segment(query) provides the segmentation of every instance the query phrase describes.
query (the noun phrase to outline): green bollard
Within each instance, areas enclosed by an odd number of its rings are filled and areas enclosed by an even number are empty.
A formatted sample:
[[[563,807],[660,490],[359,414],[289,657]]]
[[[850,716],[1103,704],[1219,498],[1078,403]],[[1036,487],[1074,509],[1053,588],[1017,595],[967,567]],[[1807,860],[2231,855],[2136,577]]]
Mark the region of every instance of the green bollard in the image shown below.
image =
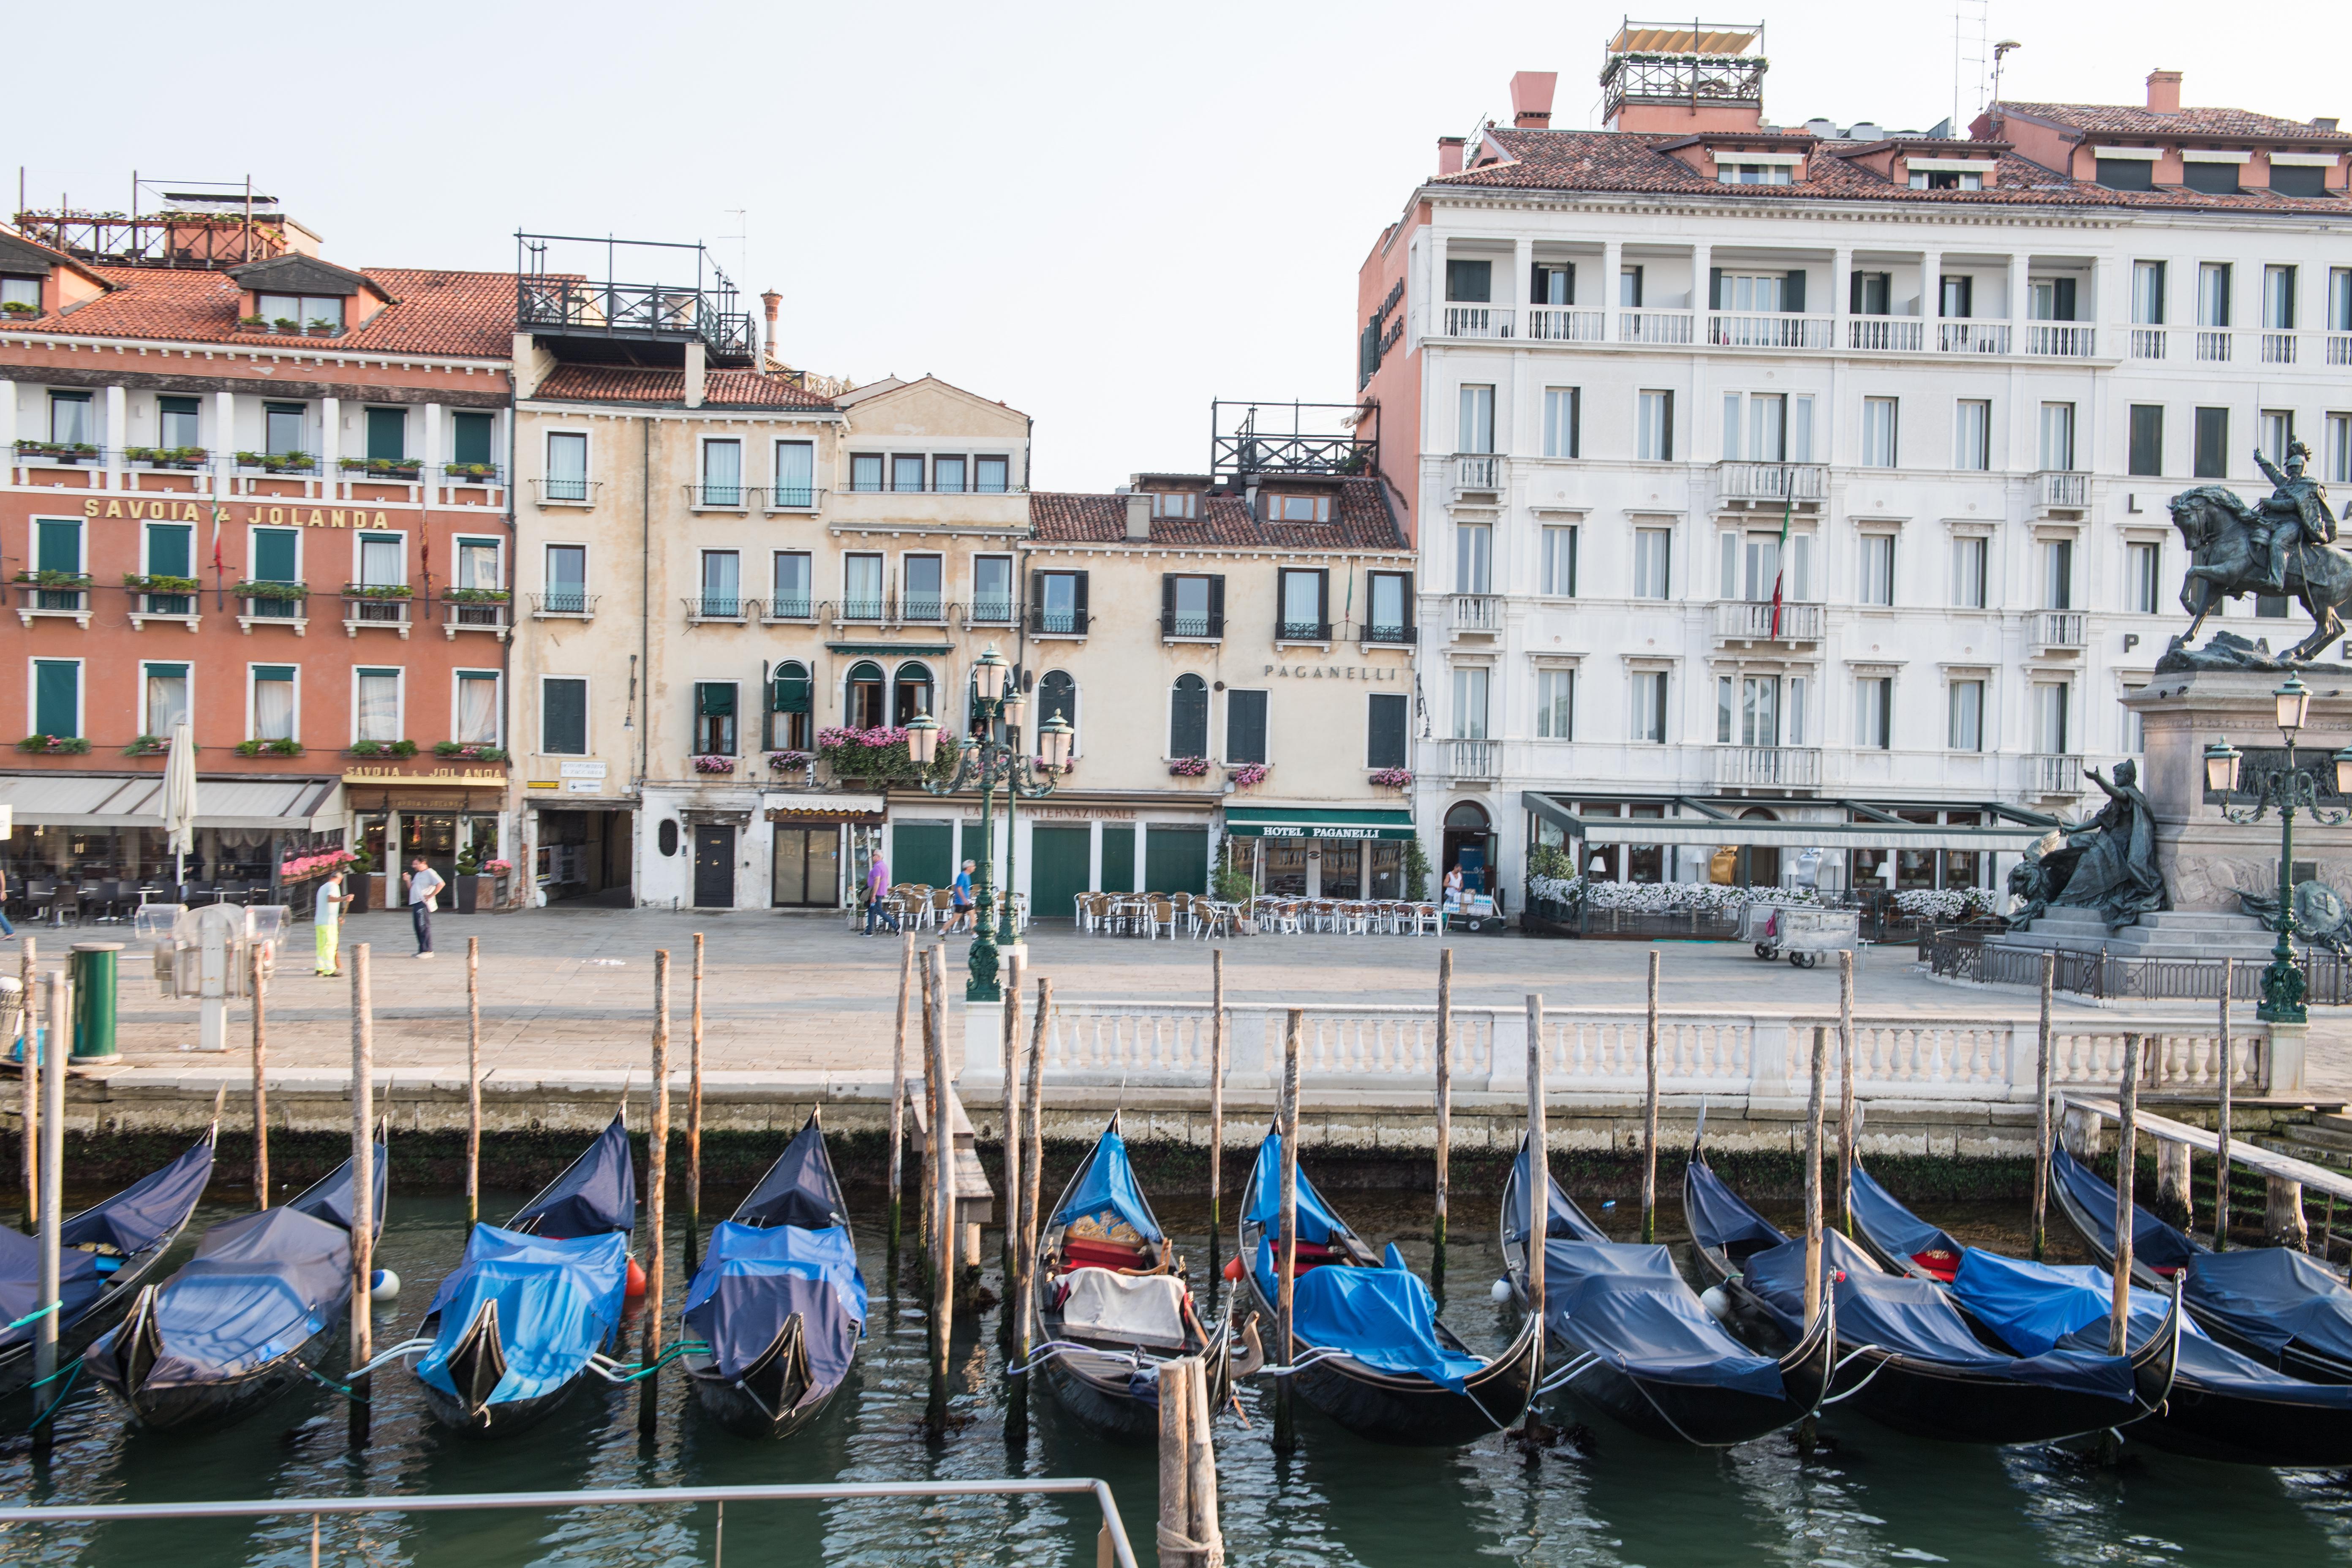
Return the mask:
[[[93,942],[74,943],[69,956],[74,1009],[71,1062],[110,1061],[117,1058],[118,978],[119,954],[126,945],[121,942]]]

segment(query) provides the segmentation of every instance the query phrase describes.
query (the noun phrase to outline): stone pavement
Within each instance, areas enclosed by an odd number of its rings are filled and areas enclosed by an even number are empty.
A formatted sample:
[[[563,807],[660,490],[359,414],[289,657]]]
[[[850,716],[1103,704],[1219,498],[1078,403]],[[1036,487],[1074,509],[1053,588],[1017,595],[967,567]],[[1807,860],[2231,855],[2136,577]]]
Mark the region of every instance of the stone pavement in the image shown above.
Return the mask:
[[[673,1051],[684,1063],[693,932],[707,933],[705,1065],[712,1073],[822,1072],[856,1079],[887,1079],[898,973],[898,941],[856,937],[838,915],[560,909],[437,920],[438,958],[416,961],[405,915],[376,912],[346,920],[346,948],[368,942],[374,962],[375,1058],[380,1071],[422,1068],[462,1076],[465,1055],[465,939],[480,937],[485,1069],[530,1078],[645,1068],[650,1035],[655,949],[672,952]],[[1208,999],[1212,945],[1225,948],[1229,1000],[1432,1004],[1441,942],[1454,948],[1457,1004],[1516,1005],[1536,990],[1555,1008],[1639,1006],[1650,944],[1465,934],[1445,937],[1259,937],[1218,942],[1097,937],[1043,926],[1030,933],[1030,976],[1051,976],[1060,996],[1107,1000]],[[1736,943],[1663,943],[1665,1005],[1790,1011],[1835,1008],[1837,971],[1763,962]],[[311,976],[310,929],[299,926],[269,995],[270,1061],[275,1073],[340,1069],[350,1062],[350,982]],[[197,1035],[194,1004],[159,999],[142,950],[130,950],[122,971],[121,1044],[130,1073],[240,1068],[250,1025],[236,1007],[226,1058],[183,1054]],[[1915,972],[1907,946],[1867,954],[1857,982],[1857,1010],[1870,1015],[2013,1017],[2032,1013],[2035,998],[2026,990],[1947,985]],[[2316,1012],[2310,1051],[2313,1086],[2340,1095],[2352,1084],[2352,1022]],[[47,967],[84,931],[29,931]],[[966,937],[951,939],[945,967],[959,998]],[[2061,998],[2067,1017],[2095,1019],[2100,1010]],[[2169,1004],[2160,1011],[2176,1018],[2204,1005]]]

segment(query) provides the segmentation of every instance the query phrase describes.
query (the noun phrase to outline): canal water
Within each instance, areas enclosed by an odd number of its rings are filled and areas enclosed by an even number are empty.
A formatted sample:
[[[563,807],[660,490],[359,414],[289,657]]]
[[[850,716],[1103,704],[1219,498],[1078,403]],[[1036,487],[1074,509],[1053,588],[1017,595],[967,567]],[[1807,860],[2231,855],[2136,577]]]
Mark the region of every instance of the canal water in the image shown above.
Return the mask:
[[[1223,1523],[1231,1563],[1294,1568],[1485,1563],[1668,1568],[1743,1562],[1797,1564],[2292,1565],[2352,1562],[2352,1485],[2344,1475],[2204,1465],[2128,1445],[2121,1466],[2101,1468],[2061,1447],[1984,1449],[1905,1438],[1843,1412],[1825,1416],[1821,1451],[1803,1458],[1785,1434],[1718,1453],[1654,1443],[1570,1402],[1549,1413],[1572,1437],[1532,1460],[1494,1437],[1454,1451],[1393,1450],[1361,1442],[1302,1406],[1300,1452],[1286,1462],[1272,1456],[1267,1396],[1252,1387],[1217,1428]],[[859,1246],[876,1309],[855,1373],[816,1426],[781,1445],[739,1440],[698,1415],[679,1375],[664,1373],[658,1436],[639,1442],[635,1391],[597,1389],[511,1441],[463,1441],[434,1428],[407,1372],[378,1373],[373,1442],[360,1455],[347,1451],[341,1398],[311,1384],[228,1432],[184,1439],[136,1432],[112,1396],[83,1384],[68,1397],[52,1458],[37,1468],[21,1436],[0,1447],[0,1492],[15,1502],[116,1502],[643,1486],[1063,1476],[1098,1476],[1111,1482],[1142,1563],[1154,1562],[1155,1457],[1106,1444],[1062,1418],[1041,1386],[1025,1448],[1007,1450],[994,1311],[959,1327],[953,1352],[959,1427],[936,1447],[923,1436],[925,1322],[909,1274],[890,1296],[877,1223],[866,1224]],[[328,1520],[320,1540],[322,1563],[480,1565],[1092,1563],[1097,1513],[1082,1498],[731,1506],[721,1534],[710,1506]],[[0,1535],[0,1563],[187,1568],[309,1563],[310,1521],[290,1515],[260,1521],[57,1528]],[[464,1238],[462,1200],[397,1195],[378,1260],[403,1277],[400,1301],[377,1310],[377,1344],[407,1337]],[[1446,1279],[1446,1320],[1475,1347],[1499,1348],[1510,1326],[1487,1294],[1498,1270],[1492,1209],[1458,1205]],[[1339,1206],[1376,1247],[1395,1239],[1417,1269],[1430,1264],[1425,1194],[1344,1194]],[[1927,1216],[1977,1243],[2021,1251],[2023,1217],[2007,1206],[1927,1205]],[[1160,1215],[1205,1275],[1207,1208],[1169,1203]],[[207,1204],[183,1248],[202,1226],[244,1210]],[[483,1212],[503,1215],[527,1194],[492,1194]],[[860,1215],[878,1213],[878,1194],[851,1194]],[[1602,1216],[1622,1232],[1634,1223],[1621,1205]]]

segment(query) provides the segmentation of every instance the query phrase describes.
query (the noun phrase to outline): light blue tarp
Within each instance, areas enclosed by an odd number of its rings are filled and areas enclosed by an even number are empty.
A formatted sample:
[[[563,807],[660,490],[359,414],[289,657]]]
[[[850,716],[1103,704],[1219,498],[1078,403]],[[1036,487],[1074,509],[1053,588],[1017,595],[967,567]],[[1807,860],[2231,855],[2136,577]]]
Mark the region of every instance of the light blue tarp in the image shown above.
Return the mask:
[[[2042,1355],[2084,1327],[2107,1321],[2112,1309],[2112,1278],[2106,1271],[2089,1266],[2060,1266],[2032,1263],[1970,1247],[1965,1249],[1952,1289],[1968,1310],[2021,1354]],[[2160,1323],[2169,1305],[2147,1290],[2134,1290],[2130,1305],[2135,1319],[2149,1313]]]
[[[458,1393],[446,1365],[487,1300],[496,1300],[501,1347],[508,1369],[488,1401],[492,1405],[531,1398],[558,1390],[582,1372],[590,1357],[609,1344],[622,1312],[626,1284],[627,1238],[617,1232],[567,1240],[530,1236],[484,1224],[475,1227],[460,1266],[443,1281],[426,1313],[440,1315],[435,1343],[415,1365],[417,1377],[454,1395]]]
[[[2221,1328],[2275,1354],[2292,1342],[2321,1354],[2352,1362],[2352,1291],[2318,1260],[2285,1247],[2264,1247],[2197,1256],[2189,1264],[2186,1289],[2189,1306]]]
[[[1090,1155],[1086,1170],[1052,1223],[1063,1226],[1081,1218],[1108,1211],[1116,1213],[1147,1242],[1159,1242],[1163,1234],[1136,1183],[1122,1138],[1114,1127],[1106,1130]]]
[[[1328,1265],[1307,1270],[1296,1280],[1293,1310],[1294,1331],[1301,1346],[1334,1349],[1366,1365],[1391,1373],[1417,1373],[1457,1394],[1464,1392],[1464,1380],[1487,1364],[1479,1358],[1446,1347],[1436,1338],[1433,1300],[1424,1283],[1404,1268],[1402,1257],[1391,1245],[1382,1268]],[[1272,1298],[1275,1275],[1273,1243],[1262,1239],[1257,1260],[1261,1285]]]
[[[1546,1315],[1549,1330],[1577,1350],[1596,1354],[1611,1366],[1661,1382],[1739,1390],[1769,1399],[1786,1396],[1777,1360],[1752,1354],[1730,1337],[1678,1275],[1666,1247],[1615,1243],[1598,1244],[1552,1239],[1546,1244]]]
[[[215,1226],[205,1234],[194,1258],[164,1284],[156,1300],[155,1321],[162,1348],[143,1386],[156,1388],[215,1382],[238,1376],[294,1350],[327,1327],[348,1301],[351,1281],[351,1238],[341,1226],[283,1206]],[[92,1373],[121,1391],[121,1369],[115,1355],[119,1327],[99,1340],[88,1358]]]
[[[1278,1232],[1281,1193],[1281,1138],[1270,1132],[1262,1143],[1253,1179],[1253,1201],[1244,1216],[1248,1222],[1264,1226],[1270,1235]],[[1327,1246],[1334,1234],[1353,1234],[1328,1206],[1312,1185],[1302,1164],[1297,1174],[1297,1231],[1299,1241]]]
[[[867,1293],[847,1229],[837,1226],[814,1230],[792,1226],[755,1227],[729,1221],[715,1227],[704,1262],[689,1287],[683,1311],[692,1313],[713,1291],[721,1275],[796,1275],[832,1285],[849,1318],[861,1324],[867,1319]]]

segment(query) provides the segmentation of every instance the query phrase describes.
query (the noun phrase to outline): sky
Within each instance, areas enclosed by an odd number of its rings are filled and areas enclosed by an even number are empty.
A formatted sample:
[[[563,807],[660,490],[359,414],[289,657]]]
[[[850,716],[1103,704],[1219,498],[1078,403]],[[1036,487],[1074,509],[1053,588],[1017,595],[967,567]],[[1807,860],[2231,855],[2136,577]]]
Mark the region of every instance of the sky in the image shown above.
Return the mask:
[[[749,294],[781,292],[780,357],[857,381],[931,374],[1032,416],[1036,488],[1108,489],[1136,471],[1204,469],[1213,397],[1344,402],[1353,395],[1355,274],[1433,159],[1435,138],[1509,118],[1508,79],[1517,69],[1559,71],[1555,128],[1597,126],[1597,72],[1622,10],[1586,5],[1192,0],[1182,6],[934,4],[446,4],[314,9],[267,43],[199,8],[129,0],[104,8],[112,47],[76,50],[76,67],[16,72],[0,170],[21,165],[32,204],[126,208],[131,181],[255,180],[346,265],[512,268],[516,229],[703,242]],[[1987,37],[2015,39],[2001,88],[2009,99],[2141,103],[2149,68],[2184,69],[2184,102],[2352,120],[2352,9],[2313,0],[2235,12],[2204,1],[2051,6],[1985,0]],[[1951,2],[1869,6],[1790,0],[1766,8],[1766,118],[1927,129],[1952,111],[1955,18]]]

